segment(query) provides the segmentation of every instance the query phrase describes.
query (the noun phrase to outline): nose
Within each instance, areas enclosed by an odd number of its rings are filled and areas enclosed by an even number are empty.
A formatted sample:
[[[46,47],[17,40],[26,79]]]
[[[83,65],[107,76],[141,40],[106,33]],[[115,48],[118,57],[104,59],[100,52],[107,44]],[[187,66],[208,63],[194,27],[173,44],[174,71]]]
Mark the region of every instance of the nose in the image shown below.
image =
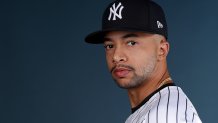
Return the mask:
[[[120,49],[121,48],[116,48],[114,52],[113,59],[113,63],[118,64],[116,63],[125,62],[127,61],[127,58],[125,54],[124,50]]]

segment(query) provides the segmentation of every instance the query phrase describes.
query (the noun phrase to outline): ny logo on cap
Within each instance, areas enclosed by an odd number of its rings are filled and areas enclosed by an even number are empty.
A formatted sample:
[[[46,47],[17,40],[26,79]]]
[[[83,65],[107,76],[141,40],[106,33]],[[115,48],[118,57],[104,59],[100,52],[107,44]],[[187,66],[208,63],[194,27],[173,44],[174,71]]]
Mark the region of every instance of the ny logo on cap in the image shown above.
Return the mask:
[[[157,21],[157,24],[158,28],[163,28],[163,24],[159,21]]]
[[[111,8],[110,6],[110,14],[108,18],[109,22],[111,19],[113,14],[113,19],[111,20],[116,20],[116,16],[117,17],[120,19],[122,19],[122,14],[121,14],[124,7],[121,3],[121,1],[116,7],[115,2],[112,6]],[[120,11],[119,12],[119,13],[116,12]]]

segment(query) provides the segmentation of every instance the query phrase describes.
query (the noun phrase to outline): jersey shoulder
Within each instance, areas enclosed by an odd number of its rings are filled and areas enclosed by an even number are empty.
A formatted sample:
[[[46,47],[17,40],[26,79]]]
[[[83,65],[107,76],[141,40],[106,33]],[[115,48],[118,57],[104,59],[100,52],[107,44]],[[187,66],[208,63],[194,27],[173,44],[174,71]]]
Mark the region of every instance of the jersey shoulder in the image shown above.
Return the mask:
[[[142,106],[135,112],[131,115],[129,117],[126,121],[126,123],[157,123],[155,122],[162,123],[182,123],[186,122],[191,123],[202,123],[193,105],[181,88],[177,86],[169,86],[162,89],[155,94]]]
[[[194,121],[199,121],[195,123],[197,123],[201,123],[197,112],[195,108],[189,99],[180,87],[176,86],[169,86],[165,88],[158,92],[158,97],[157,102],[153,106],[150,111],[151,114],[156,115],[156,119],[161,121],[165,121],[168,123],[183,122],[187,121],[186,122],[194,123],[196,122]]]

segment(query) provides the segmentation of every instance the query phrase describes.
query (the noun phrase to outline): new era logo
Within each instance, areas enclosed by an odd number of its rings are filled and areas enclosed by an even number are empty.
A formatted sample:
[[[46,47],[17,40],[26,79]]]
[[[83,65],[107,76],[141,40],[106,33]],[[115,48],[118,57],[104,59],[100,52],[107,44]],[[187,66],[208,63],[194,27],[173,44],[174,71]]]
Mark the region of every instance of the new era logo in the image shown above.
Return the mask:
[[[159,21],[157,21],[157,27],[159,28],[163,28],[163,24]]]
[[[113,7],[110,7],[110,13],[108,18],[109,22],[112,18],[112,20],[116,20],[116,18],[122,19],[122,11],[124,7],[121,2],[116,6],[115,3],[111,6]],[[112,17],[113,15],[113,19]]]

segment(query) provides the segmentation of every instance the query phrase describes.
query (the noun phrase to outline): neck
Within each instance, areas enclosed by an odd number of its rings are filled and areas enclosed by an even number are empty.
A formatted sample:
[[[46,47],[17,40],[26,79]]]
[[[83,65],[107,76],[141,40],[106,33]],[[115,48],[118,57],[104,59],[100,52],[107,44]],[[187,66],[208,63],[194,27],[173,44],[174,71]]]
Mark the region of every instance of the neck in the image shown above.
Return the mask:
[[[143,100],[153,92],[163,85],[168,83],[172,83],[171,79],[170,78],[169,80],[170,76],[167,69],[166,69],[162,71],[160,71],[154,75],[161,75],[159,76],[155,76],[151,77],[151,79],[146,80],[143,84],[138,87],[129,89],[128,91],[128,95],[130,100],[131,107],[133,108],[140,104]]]

